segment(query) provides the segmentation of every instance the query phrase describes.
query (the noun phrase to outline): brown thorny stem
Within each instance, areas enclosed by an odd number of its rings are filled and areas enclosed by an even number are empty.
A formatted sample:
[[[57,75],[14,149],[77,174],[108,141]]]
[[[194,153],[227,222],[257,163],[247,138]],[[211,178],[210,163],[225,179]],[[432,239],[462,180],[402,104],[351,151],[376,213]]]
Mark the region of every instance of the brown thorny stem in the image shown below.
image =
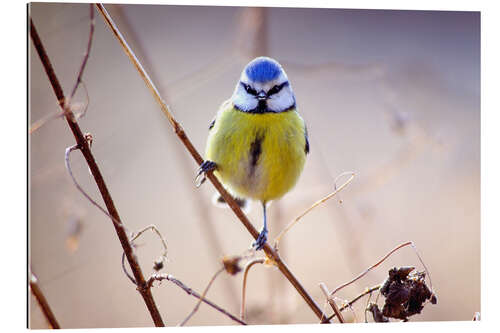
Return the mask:
[[[198,165],[202,165],[203,159],[191,142],[182,128],[180,124],[176,121],[168,107],[163,100],[155,86],[118,29],[111,17],[102,4],[96,4],[105,21],[117,39],[127,55],[141,76],[173,128],[175,133],[195,160]],[[303,298],[311,309],[320,320],[325,323],[329,322],[326,318],[321,309],[308,293],[289,269],[284,261],[282,261],[277,252],[266,243],[263,248],[266,255],[270,258]],[[241,222],[254,239],[257,239],[259,233],[254,227],[229,193],[225,189],[212,172],[208,172],[206,176],[212,183]]]
[[[113,225],[134,275],[138,288],[137,288],[144,300],[153,320],[155,326],[165,326],[162,319],[152,295],[150,288],[146,288],[146,283],[141,269],[134,254],[126,232],[121,221],[117,210],[101,173],[83,133],[74,119],[73,113],[67,105],[67,101],[62,88],[52,66],[44,47],[31,18],[30,19],[30,32],[31,38],[46,72],[59,104],[64,113],[66,121],[72,132],[77,143],[78,148],[82,153],[85,158],[110,215],[112,217]]]

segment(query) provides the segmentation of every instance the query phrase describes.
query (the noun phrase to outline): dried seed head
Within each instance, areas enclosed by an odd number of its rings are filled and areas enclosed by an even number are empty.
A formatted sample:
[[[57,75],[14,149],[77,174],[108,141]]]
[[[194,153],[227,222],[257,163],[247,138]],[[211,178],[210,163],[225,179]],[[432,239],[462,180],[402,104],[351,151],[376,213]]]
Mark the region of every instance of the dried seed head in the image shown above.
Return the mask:
[[[241,269],[238,264],[242,257],[238,256],[224,256],[222,259],[223,264],[225,269],[227,273],[231,275],[235,275],[241,271]]]
[[[158,272],[159,271],[164,268],[164,259],[165,258],[161,257],[154,261],[154,264],[153,269]]]
[[[425,272],[414,272],[414,267],[402,267],[389,270],[389,276],[383,284],[380,290],[381,294],[386,298],[382,313],[386,317],[407,321],[409,317],[422,311],[425,301],[429,299],[432,304],[437,304],[437,298],[435,294],[431,292],[425,283]],[[373,311],[370,310],[375,315]]]

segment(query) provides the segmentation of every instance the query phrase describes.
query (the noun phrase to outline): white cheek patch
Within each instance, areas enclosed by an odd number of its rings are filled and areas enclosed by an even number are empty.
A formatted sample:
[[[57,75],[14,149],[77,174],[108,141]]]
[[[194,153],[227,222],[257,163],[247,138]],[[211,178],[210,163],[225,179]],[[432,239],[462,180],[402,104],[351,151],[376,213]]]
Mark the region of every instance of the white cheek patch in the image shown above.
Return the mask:
[[[258,104],[258,103],[253,97],[252,99],[248,98],[242,98],[235,98],[233,102],[234,104],[237,108],[238,109],[242,111],[249,111],[254,109],[257,108]]]
[[[295,98],[292,91],[289,86],[285,86],[281,91],[276,94],[272,95],[267,101],[268,108],[275,112],[280,112],[288,109],[295,104]]]
[[[232,97],[233,102],[235,106],[239,109],[243,111],[248,111],[256,108],[258,104],[258,103],[257,99],[253,96],[248,94],[239,82]]]

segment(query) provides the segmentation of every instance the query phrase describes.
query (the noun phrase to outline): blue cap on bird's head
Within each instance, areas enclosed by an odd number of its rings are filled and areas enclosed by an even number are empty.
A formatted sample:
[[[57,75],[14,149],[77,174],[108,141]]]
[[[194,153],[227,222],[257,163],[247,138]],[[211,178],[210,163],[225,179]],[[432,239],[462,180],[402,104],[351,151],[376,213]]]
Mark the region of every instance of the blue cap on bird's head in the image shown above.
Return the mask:
[[[268,57],[258,57],[250,62],[246,67],[245,72],[246,76],[252,81],[257,82],[267,82],[276,79],[283,71],[280,64],[276,61]]]

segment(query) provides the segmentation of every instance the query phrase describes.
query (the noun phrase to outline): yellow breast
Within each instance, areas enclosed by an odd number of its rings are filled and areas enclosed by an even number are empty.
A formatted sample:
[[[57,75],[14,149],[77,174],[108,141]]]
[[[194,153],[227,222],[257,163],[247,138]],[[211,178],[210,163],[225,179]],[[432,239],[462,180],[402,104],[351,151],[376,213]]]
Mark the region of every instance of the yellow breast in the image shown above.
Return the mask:
[[[217,115],[214,126],[210,131],[206,149],[206,159],[214,162],[218,165],[215,174],[224,185],[238,197],[268,201],[281,197],[295,185],[303,168],[306,154],[305,149],[305,123],[295,109],[279,113],[271,113],[255,114],[242,112],[234,108],[230,102],[225,102]]]

